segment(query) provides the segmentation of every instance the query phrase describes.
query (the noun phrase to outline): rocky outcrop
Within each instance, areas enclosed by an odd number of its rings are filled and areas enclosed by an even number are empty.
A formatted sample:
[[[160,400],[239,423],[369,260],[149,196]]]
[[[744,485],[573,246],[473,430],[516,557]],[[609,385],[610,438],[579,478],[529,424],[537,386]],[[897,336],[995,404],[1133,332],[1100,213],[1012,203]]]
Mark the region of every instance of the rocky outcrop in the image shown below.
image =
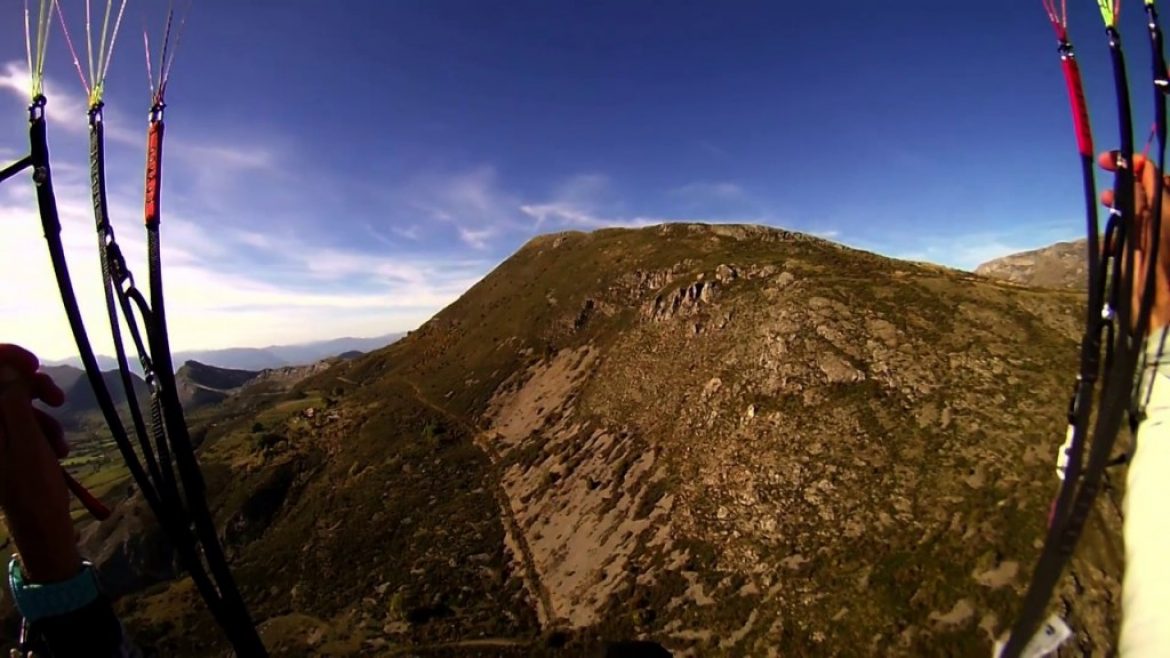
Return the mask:
[[[701,280],[683,287],[668,295],[658,295],[646,309],[645,314],[652,319],[658,321],[670,320],[681,315],[693,314],[700,305],[711,303],[715,298],[718,284]]]

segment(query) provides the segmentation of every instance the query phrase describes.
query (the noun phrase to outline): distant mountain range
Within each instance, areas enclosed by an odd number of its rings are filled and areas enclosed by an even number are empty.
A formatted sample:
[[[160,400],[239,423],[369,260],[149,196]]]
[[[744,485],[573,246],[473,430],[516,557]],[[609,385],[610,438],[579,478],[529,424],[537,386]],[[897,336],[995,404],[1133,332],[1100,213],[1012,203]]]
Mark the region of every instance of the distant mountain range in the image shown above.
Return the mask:
[[[250,384],[263,384],[266,390],[283,390],[300,380],[335,363],[360,357],[365,353],[358,345],[378,349],[396,340],[398,335],[373,338],[344,338],[303,345],[274,347],[258,349],[247,348],[196,352],[176,353],[175,363],[182,364],[177,370],[176,379],[181,403],[188,410],[217,404]],[[66,405],[50,411],[71,433],[102,427],[104,423],[94,392],[77,358],[70,362],[47,366],[43,368],[66,394]],[[115,404],[124,415],[128,409],[125,391],[114,358],[102,356],[99,361],[103,376]],[[135,367],[131,376],[135,393],[144,412],[148,414],[149,388]],[[217,362],[270,363],[279,358],[280,365],[259,368],[229,367],[211,364],[191,358],[190,354],[200,354]]]
[[[57,384],[65,393],[65,403],[62,407],[51,410],[52,415],[60,421],[68,431],[79,431],[84,428],[100,426],[103,422],[93,389],[83,370],[69,365],[44,366],[43,371],[50,375]],[[116,370],[103,372],[103,377],[114,401],[120,410],[125,410],[127,400],[120,376]],[[149,390],[144,380],[137,375],[132,374],[133,387],[140,404],[149,399]]]
[[[353,352],[365,353],[382,348],[401,338],[404,334],[396,333],[376,337],[362,338],[347,337],[294,345],[281,345],[258,348],[232,348],[216,350],[200,350],[177,352],[173,355],[173,362],[180,366],[188,361],[196,361],[202,364],[222,368],[256,371],[311,364],[326,358]],[[99,354],[98,361],[101,371],[117,370],[116,358]],[[78,368],[82,367],[81,359],[75,356],[67,359],[49,362],[50,365],[66,365]],[[136,358],[130,356],[132,370],[140,372]]]

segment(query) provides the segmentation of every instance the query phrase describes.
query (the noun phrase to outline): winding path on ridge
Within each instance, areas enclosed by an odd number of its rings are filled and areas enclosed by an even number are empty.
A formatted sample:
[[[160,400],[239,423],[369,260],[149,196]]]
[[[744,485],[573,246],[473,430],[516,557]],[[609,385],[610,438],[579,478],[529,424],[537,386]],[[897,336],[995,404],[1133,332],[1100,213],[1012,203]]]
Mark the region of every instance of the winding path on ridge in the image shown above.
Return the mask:
[[[520,554],[526,588],[536,597],[539,608],[539,618],[545,628],[554,628],[560,626],[562,620],[557,616],[548,591],[540,577],[531,549],[510,505],[510,500],[502,484],[502,457],[492,444],[490,434],[475,426],[429,399],[416,382],[399,376],[394,379],[410,387],[417,401],[448,419],[471,435],[476,446],[486,454],[492,467],[492,490],[508,533],[512,538]]]
[[[462,649],[500,649],[523,648],[532,646],[533,641],[508,638],[479,638],[479,639],[456,641],[424,645],[415,645],[397,648],[385,655],[414,655],[420,652],[424,653]]]

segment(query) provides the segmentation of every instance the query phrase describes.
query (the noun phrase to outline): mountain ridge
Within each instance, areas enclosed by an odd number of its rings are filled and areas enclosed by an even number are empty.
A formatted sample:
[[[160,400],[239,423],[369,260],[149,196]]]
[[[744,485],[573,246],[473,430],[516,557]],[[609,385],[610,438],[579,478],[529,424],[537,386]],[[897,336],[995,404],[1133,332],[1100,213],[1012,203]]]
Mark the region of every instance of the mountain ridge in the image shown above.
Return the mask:
[[[680,655],[984,655],[1016,611],[1042,537],[1083,312],[1077,292],[1021,287],[950,269],[896,261],[800,234],[754,226],[670,225],[543,236],[530,242],[419,329],[382,350],[323,369],[274,399],[235,394],[198,423],[209,495],[240,585],[274,654],[382,655],[414,649],[456,655],[590,656],[607,639],[648,637]],[[1058,590],[1083,653],[1111,651],[1120,568],[1107,549],[1120,526],[1117,491],[1109,487],[1099,506],[1101,520]],[[205,655],[217,642],[206,613],[192,607],[189,581],[179,580],[127,598],[127,622],[168,655]],[[98,564],[124,564],[115,552]]]

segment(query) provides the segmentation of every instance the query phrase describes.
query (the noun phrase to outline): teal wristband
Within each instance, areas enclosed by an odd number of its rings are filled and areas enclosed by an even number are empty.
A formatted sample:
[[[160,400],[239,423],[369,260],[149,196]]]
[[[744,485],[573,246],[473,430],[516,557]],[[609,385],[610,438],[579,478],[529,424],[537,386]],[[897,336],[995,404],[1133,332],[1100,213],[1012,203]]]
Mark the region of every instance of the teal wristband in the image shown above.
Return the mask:
[[[81,571],[71,579],[58,583],[46,584],[26,583],[17,556],[14,555],[9,565],[9,583],[15,605],[24,619],[30,624],[46,618],[67,614],[85,607],[97,599],[100,593],[96,576],[91,563],[84,561]]]

